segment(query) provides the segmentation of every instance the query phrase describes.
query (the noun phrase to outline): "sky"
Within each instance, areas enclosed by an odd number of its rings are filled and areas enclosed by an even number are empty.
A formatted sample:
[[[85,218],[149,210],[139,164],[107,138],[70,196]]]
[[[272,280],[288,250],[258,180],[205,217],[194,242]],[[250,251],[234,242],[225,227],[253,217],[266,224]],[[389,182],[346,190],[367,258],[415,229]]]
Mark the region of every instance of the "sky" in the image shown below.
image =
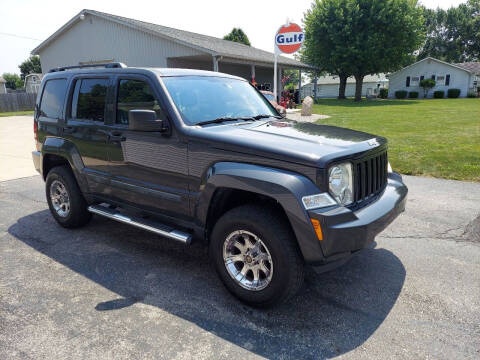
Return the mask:
[[[56,0],[0,0],[0,74],[7,72],[19,73],[18,65],[29,57],[31,50],[38,45],[83,9],[91,9],[176,28],[218,37],[222,37],[231,31],[232,27],[241,27],[246,33],[254,47],[273,52],[273,43],[275,32],[287,20],[301,24],[304,12],[310,7],[312,0],[200,0],[158,0],[154,1],[138,0],[133,1],[103,0],[60,1]],[[455,6],[467,0],[420,0],[426,7],[433,8],[440,7],[445,9]]]

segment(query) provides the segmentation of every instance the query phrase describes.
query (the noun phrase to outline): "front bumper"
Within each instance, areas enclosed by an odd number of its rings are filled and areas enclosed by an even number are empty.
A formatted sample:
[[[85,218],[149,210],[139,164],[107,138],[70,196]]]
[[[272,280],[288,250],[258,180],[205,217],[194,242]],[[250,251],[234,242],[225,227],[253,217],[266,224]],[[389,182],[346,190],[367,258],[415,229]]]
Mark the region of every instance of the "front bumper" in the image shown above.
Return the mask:
[[[372,243],[376,235],[385,229],[399,214],[405,210],[405,206],[408,190],[402,181],[401,176],[395,173],[390,173],[388,177],[388,182],[384,191],[379,195],[377,199],[368,205],[355,211],[353,211],[345,207],[339,207],[332,209],[321,209],[313,210],[308,212],[310,218],[319,220],[321,225],[323,236],[323,241],[316,240],[320,245],[321,251],[323,254],[323,260],[316,263],[320,264],[339,259],[344,257],[348,257],[351,253],[366,247]]]

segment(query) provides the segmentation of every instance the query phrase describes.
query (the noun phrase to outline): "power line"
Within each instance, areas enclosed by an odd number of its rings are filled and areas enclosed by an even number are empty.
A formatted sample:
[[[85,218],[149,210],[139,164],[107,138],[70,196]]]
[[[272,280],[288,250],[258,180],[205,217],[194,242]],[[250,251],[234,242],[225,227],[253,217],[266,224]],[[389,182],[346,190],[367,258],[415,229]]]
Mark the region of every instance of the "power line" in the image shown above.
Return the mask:
[[[38,41],[43,41],[40,39],[38,39],[25,36],[18,35],[7,33],[0,32],[0,35],[10,36],[13,37],[26,39]]]

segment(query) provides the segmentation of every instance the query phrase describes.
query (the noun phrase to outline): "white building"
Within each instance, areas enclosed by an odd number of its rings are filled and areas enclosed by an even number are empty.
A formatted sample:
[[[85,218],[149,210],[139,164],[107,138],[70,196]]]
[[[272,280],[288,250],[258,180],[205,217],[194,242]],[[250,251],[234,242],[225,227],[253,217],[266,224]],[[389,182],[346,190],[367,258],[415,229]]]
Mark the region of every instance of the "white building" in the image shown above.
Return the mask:
[[[33,73],[28,75],[25,78],[25,91],[28,93],[38,93],[39,87],[43,76],[44,75],[40,74]]]
[[[466,63],[452,64],[428,57],[406,67],[396,72],[389,75],[389,97],[394,99],[396,91],[401,90],[418,92],[420,97],[423,97],[423,90],[420,86],[420,80],[431,78],[436,81],[436,85],[428,92],[428,97],[432,97],[434,92],[438,90],[443,90],[446,98],[448,89],[455,88],[460,90],[460,97],[465,97],[468,92],[476,92],[479,85],[480,75],[480,63]]]
[[[83,10],[33,50],[32,54],[39,55],[43,74],[51,69],[64,66],[113,62],[121,62],[133,67],[176,67],[218,71],[239,76],[249,80],[255,79],[256,83],[266,88],[273,89],[273,53],[242,44],[196,33],[181,30],[91,10]],[[278,77],[279,91],[281,86],[282,69],[312,70],[312,67],[291,58],[279,56],[278,61],[279,68]]]
[[[317,98],[338,98],[340,81],[338,75],[326,75],[324,76],[320,76],[317,80]],[[384,73],[374,75],[368,75],[364,78],[362,90],[362,96],[370,96],[377,95],[380,88],[388,87],[388,80]],[[354,77],[348,77],[345,92],[345,97],[355,97],[355,87],[356,82]],[[302,98],[309,96],[314,97],[314,82],[302,86]]]

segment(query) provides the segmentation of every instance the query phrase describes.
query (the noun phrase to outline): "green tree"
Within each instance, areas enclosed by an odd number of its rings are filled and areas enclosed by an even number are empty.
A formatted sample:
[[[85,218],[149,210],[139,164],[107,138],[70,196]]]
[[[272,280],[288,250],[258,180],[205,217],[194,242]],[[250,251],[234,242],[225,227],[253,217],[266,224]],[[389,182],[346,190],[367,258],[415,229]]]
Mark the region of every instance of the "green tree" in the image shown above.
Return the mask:
[[[427,98],[429,90],[436,86],[436,81],[433,79],[424,79],[420,81],[420,87],[422,87],[424,92],[424,98]]]
[[[355,100],[360,102],[364,76],[371,74],[394,71],[411,62],[413,52],[420,47],[424,40],[422,10],[414,0],[315,0],[310,10],[306,12],[304,20],[305,28],[305,40],[302,55],[304,61],[330,73],[339,75],[341,81],[339,87],[344,89],[347,77],[352,74],[356,80]],[[339,93],[340,99],[343,94]]]
[[[5,73],[1,76],[5,79],[6,83],[6,88],[8,88],[14,90],[18,89],[23,88],[23,82],[21,78],[18,74],[9,73]]]
[[[452,7],[447,10],[438,9],[434,10],[428,9],[423,9],[427,38],[418,56],[418,60],[428,57],[433,57],[448,62],[453,62],[478,61],[480,58],[480,0],[469,0],[465,4],[461,4],[457,7]]]
[[[32,55],[18,66],[21,72],[21,77],[23,81],[27,75],[33,73],[42,73],[41,65],[39,56],[35,55]]]
[[[251,44],[247,36],[241,28],[233,28],[231,32],[225,36],[224,35],[224,40],[227,40],[244,44],[250,46],[251,46]]]

